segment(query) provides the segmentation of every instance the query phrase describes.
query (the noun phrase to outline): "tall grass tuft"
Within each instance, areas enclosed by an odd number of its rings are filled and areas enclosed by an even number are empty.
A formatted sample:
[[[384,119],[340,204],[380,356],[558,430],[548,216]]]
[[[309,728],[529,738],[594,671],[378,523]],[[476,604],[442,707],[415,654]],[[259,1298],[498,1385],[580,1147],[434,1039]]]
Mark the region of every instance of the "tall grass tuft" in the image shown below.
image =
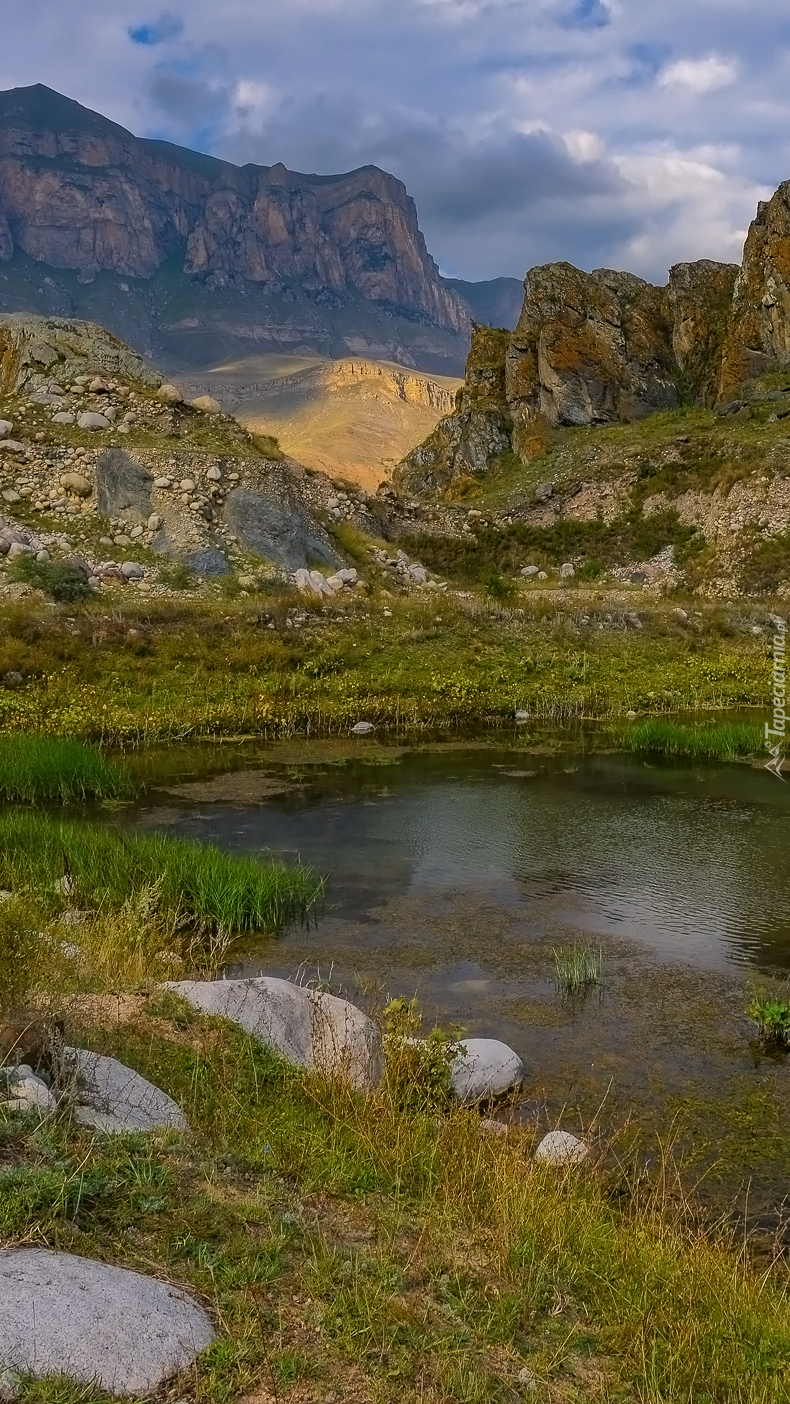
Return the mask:
[[[553,952],[555,960],[557,986],[569,994],[578,994],[587,990],[591,986],[602,982],[604,970],[602,951],[591,946],[587,943],[583,942]]]
[[[107,758],[96,747],[74,740],[54,737],[21,735],[0,737],[0,800],[25,803],[56,800],[67,801],[91,798],[116,799],[131,794],[133,787],[131,778],[123,767]]]
[[[763,729],[755,722],[718,721],[689,723],[660,718],[648,718],[630,725],[614,728],[614,735],[619,744],[630,751],[705,759],[731,761],[759,753],[764,747]]]
[[[17,812],[0,817],[0,885],[17,893],[29,893],[55,908],[66,900],[71,907],[86,906],[106,913],[123,911],[130,899],[144,895],[158,921],[177,927],[235,934],[256,930],[274,931],[294,919],[304,918],[323,893],[323,881],[307,868],[276,863],[262,865],[253,858],[227,854],[214,846],[163,835],[125,834],[85,823],[54,821],[42,815]]]

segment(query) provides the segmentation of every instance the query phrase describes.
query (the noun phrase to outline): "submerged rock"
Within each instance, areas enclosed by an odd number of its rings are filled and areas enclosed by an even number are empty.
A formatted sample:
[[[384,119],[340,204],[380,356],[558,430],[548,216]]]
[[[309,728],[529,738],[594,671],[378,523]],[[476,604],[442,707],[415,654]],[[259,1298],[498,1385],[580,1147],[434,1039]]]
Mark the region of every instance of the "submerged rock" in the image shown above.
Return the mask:
[[[305,988],[279,978],[262,976],[239,980],[170,982],[165,987],[180,995],[203,1013],[228,1018],[295,1065],[345,1077],[356,1087],[366,1089],[378,1084],[383,1066],[382,1038],[379,1029],[363,1012],[348,1002],[326,993]]]
[[[181,1369],[187,1368],[215,1338],[214,1328],[205,1310],[181,1289],[139,1273],[70,1254],[33,1247],[0,1251],[0,1365],[5,1371],[42,1377],[62,1374],[115,1395],[148,1395]]]

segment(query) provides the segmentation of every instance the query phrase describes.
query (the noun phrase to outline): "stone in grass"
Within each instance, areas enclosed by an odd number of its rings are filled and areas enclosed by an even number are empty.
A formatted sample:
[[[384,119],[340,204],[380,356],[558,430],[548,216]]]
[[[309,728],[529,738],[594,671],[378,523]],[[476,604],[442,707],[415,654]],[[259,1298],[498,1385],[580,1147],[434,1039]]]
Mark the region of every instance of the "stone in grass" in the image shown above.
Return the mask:
[[[120,568],[123,575],[126,579],[133,580],[143,579],[145,575],[145,570],[143,566],[136,562],[130,560],[122,563]]]
[[[195,575],[200,576],[220,577],[231,573],[231,566],[225,554],[218,547],[204,547],[189,554],[185,559],[185,564]]]
[[[0,439],[7,439],[11,434],[13,430],[13,423],[4,419],[0,419]]]
[[[534,1160],[558,1166],[578,1163],[588,1155],[588,1149],[586,1145],[570,1133],[556,1130],[549,1133],[543,1138],[535,1151]]]
[[[356,723],[351,729],[352,735],[362,736],[371,734],[375,728],[374,729],[374,724],[363,720]]]
[[[452,1088],[460,1104],[469,1106],[504,1094],[521,1083],[524,1073],[523,1063],[517,1053],[499,1040],[474,1038],[464,1040],[460,1047],[464,1049],[453,1061],[451,1075]]]
[[[192,1365],[197,1355],[213,1343],[216,1334],[206,1311],[183,1290],[142,1274],[67,1253],[35,1248],[20,1248],[0,1251],[0,1369],[13,1382],[13,1374],[44,1377],[64,1375],[113,1395],[132,1396],[149,1395],[179,1371]]]
[[[21,1064],[16,1067],[8,1070],[7,1082],[8,1098],[6,1104],[7,1110],[24,1113],[37,1113],[43,1116],[52,1113],[56,1108],[56,1099],[43,1080],[35,1075],[31,1067],[25,1064]]]
[[[171,1129],[184,1132],[190,1128],[182,1111],[170,1097],[133,1070],[116,1060],[87,1050],[66,1047],[62,1052],[64,1070],[71,1075],[76,1104],[74,1114],[77,1123],[106,1134],[115,1134]]]
[[[104,430],[110,428],[110,420],[102,414],[91,412],[86,412],[81,414],[77,422],[79,428],[94,431]]]
[[[262,976],[244,980],[170,982],[166,986],[205,1014],[222,1016],[229,1019],[297,1066],[318,1069],[332,1076],[343,1076],[357,1088],[366,1089],[377,1085],[383,1071],[381,1034],[375,1024],[359,1009],[347,1002],[324,992],[312,990],[275,977]]]

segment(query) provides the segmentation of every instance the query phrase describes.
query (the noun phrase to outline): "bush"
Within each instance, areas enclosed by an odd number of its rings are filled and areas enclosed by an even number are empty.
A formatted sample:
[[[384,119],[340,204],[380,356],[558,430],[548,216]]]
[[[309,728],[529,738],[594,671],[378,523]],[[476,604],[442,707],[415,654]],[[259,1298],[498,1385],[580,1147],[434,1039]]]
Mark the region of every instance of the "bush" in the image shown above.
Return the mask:
[[[517,588],[515,582],[501,573],[495,566],[489,566],[483,573],[481,582],[488,595],[493,599],[502,602],[513,598],[517,592]]]
[[[193,574],[182,560],[159,566],[158,573],[158,581],[170,589],[183,590],[192,588],[195,582]]]
[[[760,1039],[767,1045],[777,1047],[786,1047],[790,1042],[790,1004],[786,999],[772,998],[755,994],[747,1009],[747,1013],[757,1026]]]
[[[398,1105],[416,1110],[447,1107],[452,1099],[451,1080],[453,1063],[465,1050],[459,1040],[463,1031],[460,1027],[432,1029],[425,1037],[421,1037],[422,1019],[417,1000],[400,996],[391,1000],[384,1011],[386,1078],[387,1088]]]
[[[49,561],[39,562],[31,555],[21,555],[9,563],[9,574],[11,579],[25,583],[42,591],[58,602],[75,602],[89,598],[93,592],[84,573],[76,567],[68,564]]]

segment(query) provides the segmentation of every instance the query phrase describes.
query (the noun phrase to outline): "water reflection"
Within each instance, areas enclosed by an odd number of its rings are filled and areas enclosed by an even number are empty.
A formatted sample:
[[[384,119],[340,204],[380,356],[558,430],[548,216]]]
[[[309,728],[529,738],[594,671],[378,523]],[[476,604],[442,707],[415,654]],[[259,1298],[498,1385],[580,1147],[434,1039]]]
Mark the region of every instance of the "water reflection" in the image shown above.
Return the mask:
[[[168,813],[169,828],[211,839],[232,849],[304,859],[331,876],[327,909],[335,916],[360,921],[371,910],[403,896],[422,897],[427,905],[444,893],[487,892],[496,904],[528,910],[533,923],[561,924],[639,941],[666,957],[710,965],[755,963],[790,968],[790,874],[786,857],[790,835],[790,789],[762,771],[739,766],[705,770],[680,766],[649,766],[616,756],[557,762],[515,754],[458,751],[441,754],[409,754],[383,769],[357,764],[316,774],[305,788],[255,806],[185,803]]]

